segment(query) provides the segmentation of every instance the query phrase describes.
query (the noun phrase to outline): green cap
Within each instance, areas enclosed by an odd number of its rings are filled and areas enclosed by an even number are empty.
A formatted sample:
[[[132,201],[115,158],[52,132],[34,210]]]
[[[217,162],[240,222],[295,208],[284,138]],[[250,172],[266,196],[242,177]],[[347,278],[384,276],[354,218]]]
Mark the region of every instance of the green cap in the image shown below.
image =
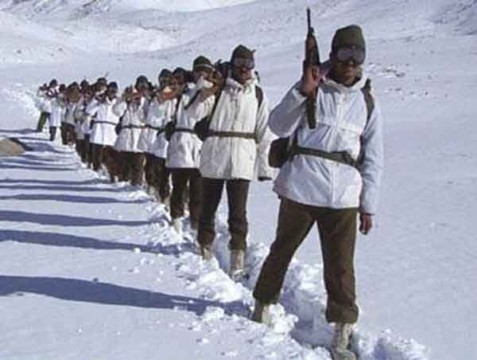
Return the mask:
[[[236,58],[249,59],[254,60],[254,51],[250,49],[243,45],[239,45],[233,50],[231,58],[233,59]]]
[[[198,56],[193,62],[193,70],[200,70],[201,68],[210,69],[214,69],[210,60],[204,56],[200,55],[202,56]]]
[[[346,27],[338,29],[335,33],[332,42],[332,50],[342,47],[346,47],[355,46],[365,51],[365,42],[362,30],[358,25],[351,25]]]

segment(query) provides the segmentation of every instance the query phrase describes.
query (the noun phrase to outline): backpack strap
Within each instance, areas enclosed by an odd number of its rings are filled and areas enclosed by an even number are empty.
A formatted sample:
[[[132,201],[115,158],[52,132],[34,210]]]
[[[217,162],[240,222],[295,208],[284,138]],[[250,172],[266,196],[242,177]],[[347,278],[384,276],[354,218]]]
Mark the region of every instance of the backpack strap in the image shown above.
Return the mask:
[[[255,87],[255,91],[258,104],[258,110],[263,102],[263,98],[264,96],[263,94],[263,90],[257,84]]]
[[[370,118],[375,106],[373,97],[371,94],[371,80],[368,78],[365,83],[364,87],[361,88],[362,95],[363,94],[367,109],[367,120],[368,122]]]

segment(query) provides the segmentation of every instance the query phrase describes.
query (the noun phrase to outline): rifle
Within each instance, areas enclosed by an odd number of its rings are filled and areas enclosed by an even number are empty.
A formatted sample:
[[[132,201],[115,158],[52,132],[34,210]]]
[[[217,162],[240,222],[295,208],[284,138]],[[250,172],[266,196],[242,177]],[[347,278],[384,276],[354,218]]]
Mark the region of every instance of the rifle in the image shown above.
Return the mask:
[[[311,13],[310,8],[307,8],[307,34],[305,42],[305,59],[303,63],[303,75],[307,69],[312,66],[320,66],[320,59],[318,47],[316,38],[314,34],[314,30],[311,24]],[[306,103],[306,114],[308,126],[313,130],[316,126],[316,99],[317,93],[316,89],[312,96],[307,98]]]

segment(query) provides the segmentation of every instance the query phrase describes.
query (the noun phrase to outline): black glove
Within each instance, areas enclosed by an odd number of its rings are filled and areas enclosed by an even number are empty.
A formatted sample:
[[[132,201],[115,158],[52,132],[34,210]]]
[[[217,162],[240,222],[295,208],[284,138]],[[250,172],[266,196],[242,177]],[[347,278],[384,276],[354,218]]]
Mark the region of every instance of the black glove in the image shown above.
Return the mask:
[[[271,177],[265,176],[259,176],[258,179],[258,181],[262,182],[265,181],[271,181],[272,179]]]

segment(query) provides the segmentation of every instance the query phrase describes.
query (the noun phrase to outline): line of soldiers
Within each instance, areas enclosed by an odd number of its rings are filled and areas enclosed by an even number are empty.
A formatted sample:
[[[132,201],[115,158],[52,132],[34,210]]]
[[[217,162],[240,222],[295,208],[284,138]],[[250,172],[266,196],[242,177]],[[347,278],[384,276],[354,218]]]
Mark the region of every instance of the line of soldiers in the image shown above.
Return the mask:
[[[215,215],[225,186],[228,199],[230,243],[230,275],[236,279],[243,274],[248,226],[246,213],[249,185],[256,172],[259,180],[272,179],[273,170],[268,163],[268,156],[271,146],[274,135],[281,137],[273,143],[288,145],[273,188],[281,200],[275,239],[259,275],[253,294],[256,301],[252,319],[264,323],[270,323],[269,305],[278,301],[287,270],[294,254],[316,222],[319,232],[323,261],[324,279],[327,295],[326,320],[336,326],[330,349],[334,360],[356,360],[350,342],[359,311],[356,301],[354,266],[354,254],[358,228],[365,235],[373,228],[373,216],[376,212],[383,165],[383,138],[380,108],[371,92],[370,83],[362,67],[366,56],[365,40],[360,26],[352,25],[337,30],[333,37],[329,62],[304,62],[302,76],[269,115],[268,102],[254,73],[254,52],[242,45],[234,49],[229,63],[212,64],[209,59],[199,55],[194,61],[192,74],[179,68],[171,72],[165,70],[160,73],[158,86],[152,87],[144,76],[138,77],[135,85],[125,89],[121,97],[117,97],[118,85],[99,78],[93,86],[85,84],[57,88],[55,81],[40,90],[42,99],[53,99],[40,117],[40,122],[48,118],[53,129],[61,125],[58,119],[63,119],[62,138],[66,144],[76,136],[77,148],[84,161],[90,162],[96,171],[104,164],[111,178],[141,185],[144,171],[147,185],[156,191],[160,200],[166,202],[169,195],[169,172],[172,179],[172,194],[170,198],[170,212],[174,228],[181,233],[188,187],[189,229],[196,231],[201,254],[205,260],[213,257],[212,248],[215,236]]]
[[[107,82],[106,78],[99,78],[93,85],[84,81],[60,86],[55,79],[38,89],[38,106],[41,112],[37,130],[41,131],[47,120],[50,128],[50,140],[54,141],[59,127],[63,144],[74,144],[81,159],[95,171],[106,171],[112,181],[127,181],[136,186],[147,185],[148,190],[169,207],[173,227],[180,234],[185,226],[196,233],[202,256],[206,259],[212,258],[212,247],[215,236],[215,216],[225,184],[228,198],[231,259],[230,275],[237,278],[243,271],[248,225],[246,211],[249,186],[257,168],[259,181],[272,180],[273,170],[268,164],[268,149],[273,137],[267,126],[269,113],[267,100],[258,84],[258,78],[254,68],[254,52],[241,44],[233,50],[230,61],[213,63],[203,55],[193,61],[191,72],[179,67],[174,70],[163,69],[158,75],[158,82],[155,86],[143,75],[137,77],[134,86],[127,86],[119,97],[117,82]],[[186,206],[190,216],[185,220]]]

